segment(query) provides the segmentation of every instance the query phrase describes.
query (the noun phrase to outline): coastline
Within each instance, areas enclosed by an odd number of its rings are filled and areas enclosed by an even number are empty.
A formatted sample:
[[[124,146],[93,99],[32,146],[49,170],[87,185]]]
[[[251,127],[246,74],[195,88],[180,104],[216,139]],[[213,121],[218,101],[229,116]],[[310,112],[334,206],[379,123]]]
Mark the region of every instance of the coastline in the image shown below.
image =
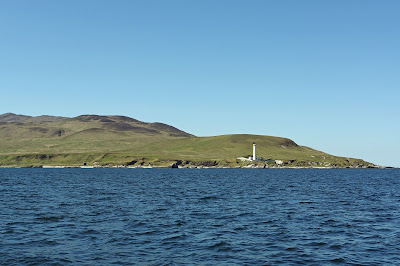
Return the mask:
[[[220,166],[190,166],[184,167],[180,166],[176,167],[168,166],[155,166],[151,165],[145,166],[125,166],[121,165],[107,166],[85,166],[63,165],[48,165],[26,166],[18,166],[14,165],[6,166],[2,165],[4,166],[0,166],[0,169],[17,169],[19,168],[30,169],[34,168],[39,169],[400,169],[400,168],[396,167],[384,166],[376,166],[378,165],[371,166],[351,167],[353,166],[341,167],[323,167],[317,166],[311,167],[289,166],[274,166],[270,167],[254,166],[238,166],[234,167]]]

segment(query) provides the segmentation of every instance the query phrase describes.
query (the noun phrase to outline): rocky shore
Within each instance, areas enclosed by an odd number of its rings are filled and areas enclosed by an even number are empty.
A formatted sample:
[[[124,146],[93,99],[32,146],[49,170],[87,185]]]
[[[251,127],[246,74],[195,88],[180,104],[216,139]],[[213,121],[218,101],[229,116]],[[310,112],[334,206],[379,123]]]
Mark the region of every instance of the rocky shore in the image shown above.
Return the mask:
[[[236,162],[216,161],[196,161],[198,162],[183,160],[146,162],[145,160],[139,161],[135,160],[124,164],[100,164],[95,162],[91,165],[84,163],[81,165],[0,165],[0,168],[55,168],[59,169],[64,168],[79,168],[83,169],[106,168],[118,168],[141,169],[155,168],[160,169],[172,168],[179,169],[383,169],[394,168],[392,167],[388,167],[371,164],[367,164],[360,162],[347,165],[336,165],[328,163],[318,162],[304,162],[302,161],[295,163],[295,160],[286,161],[278,160],[273,160],[262,162],[249,162],[245,163],[237,161]]]

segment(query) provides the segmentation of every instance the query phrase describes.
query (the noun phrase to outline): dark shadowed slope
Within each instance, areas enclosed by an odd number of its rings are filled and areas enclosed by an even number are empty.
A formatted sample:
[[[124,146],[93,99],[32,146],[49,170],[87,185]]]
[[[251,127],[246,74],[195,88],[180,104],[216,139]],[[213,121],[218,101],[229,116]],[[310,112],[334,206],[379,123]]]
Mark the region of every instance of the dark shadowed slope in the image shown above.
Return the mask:
[[[52,116],[45,115],[39,116],[34,117],[34,116],[19,115],[12,113],[6,113],[1,115],[0,116],[0,122],[17,122],[22,123],[43,122],[60,121],[64,120],[69,119],[68,117]]]
[[[119,131],[134,131],[138,133],[149,134],[156,134],[167,135],[171,137],[193,137],[194,135],[187,133],[172,126],[166,124],[160,123],[148,123],[137,120],[129,117],[123,116],[111,116],[89,115],[82,115],[71,119],[71,121],[92,122],[99,122],[103,123],[104,128]]]

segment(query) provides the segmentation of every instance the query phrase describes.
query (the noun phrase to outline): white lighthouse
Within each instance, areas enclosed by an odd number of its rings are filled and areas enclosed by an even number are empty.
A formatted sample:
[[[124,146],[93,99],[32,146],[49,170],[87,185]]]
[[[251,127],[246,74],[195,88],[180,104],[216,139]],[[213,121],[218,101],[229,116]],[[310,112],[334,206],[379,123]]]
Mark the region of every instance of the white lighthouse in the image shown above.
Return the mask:
[[[237,159],[243,162],[248,161],[263,161],[263,158],[261,157],[257,157],[256,154],[256,144],[257,143],[253,142],[253,153],[252,157],[250,154],[248,157],[238,157]]]
[[[257,143],[253,142],[253,161],[256,161],[257,157],[256,156],[256,144]]]

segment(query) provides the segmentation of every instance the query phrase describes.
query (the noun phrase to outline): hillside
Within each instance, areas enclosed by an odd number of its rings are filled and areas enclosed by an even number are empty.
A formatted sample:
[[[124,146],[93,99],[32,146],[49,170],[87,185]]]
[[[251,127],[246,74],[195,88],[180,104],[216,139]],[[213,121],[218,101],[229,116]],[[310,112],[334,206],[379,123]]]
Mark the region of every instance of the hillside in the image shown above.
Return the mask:
[[[52,153],[102,152],[118,151],[124,149],[134,149],[138,146],[157,141],[173,138],[192,137],[192,135],[171,126],[160,123],[146,123],[128,117],[120,116],[111,116],[84,115],[73,118],[70,118],[59,121],[31,122],[0,122],[0,154]],[[22,119],[16,119],[18,121]]]
[[[22,123],[37,122],[45,122],[56,121],[60,121],[68,119],[68,117],[52,116],[45,115],[33,117],[34,116],[19,115],[12,113],[6,113],[1,115],[0,116],[0,122],[18,122]]]
[[[310,148],[298,145],[290,139],[269,136],[251,135],[227,135],[211,137],[197,137],[169,125],[161,123],[147,123],[129,117],[121,116],[82,115],[74,118],[43,116],[41,121],[37,122],[38,117],[34,117],[5,114],[0,116],[0,165],[32,166],[39,165],[81,165],[85,163],[89,165],[162,166],[178,165],[182,167],[211,166],[243,167],[250,164],[256,167],[278,166],[309,167],[365,167],[374,165],[358,159],[353,159],[333,156]],[[253,141],[257,143],[257,156],[262,157],[269,162],[254,162],[250,163],[238,161],[236,157],[247,156],[251,154]]]
[[[290,139],[270,136],[253,135],[243,134],[238,134],[234,135],[226,135],[209,137],[184,138],[152,143],[142,147],[137,153],[149,159],[153,158],[156,161],[161,161],[174,159],[188,165],[203,162],[217,164],[221,166],[242,166],[250,164],[254,164],[254,166],[263,166],[264,162],[241,163],[237,158],[242,156],[247,157],[251,155],[253,142],[257,142],[257,156],[270,161],[270,165],[275,166],[275,160],[282,160],[282,166],[317,167],[358,167],[367,166],[371,164],[359,159],[346,158],[334,156],[303,146],[298,145]],[[127,149],[122,152],[128,152]]]

